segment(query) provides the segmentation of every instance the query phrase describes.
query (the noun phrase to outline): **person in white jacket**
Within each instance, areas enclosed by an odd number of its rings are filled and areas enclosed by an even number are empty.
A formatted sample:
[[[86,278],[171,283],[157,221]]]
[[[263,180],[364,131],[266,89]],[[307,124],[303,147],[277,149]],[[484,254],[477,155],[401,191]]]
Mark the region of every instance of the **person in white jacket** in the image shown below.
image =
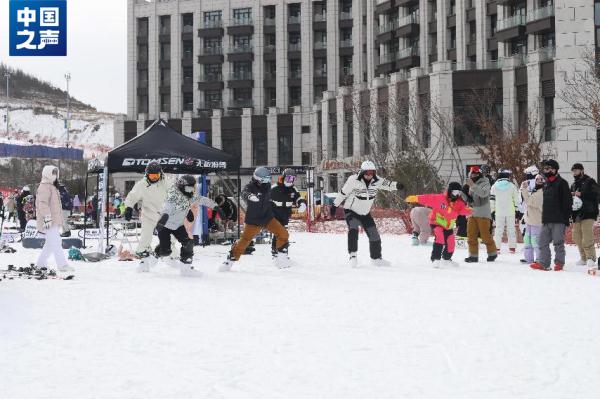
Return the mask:
[[[524,258],[520,262],[530,264],[538,261],[540,252],[539,243],[539,236],[541,231],[542,225],[543,190],[544,180],[543,176],[539,174],[534,178],[534,186],[532,190],[529,180],[522,181],[521,190],[525,205],[524,219],[526,223],[526,228],[524,236],[524,250],[523,248]]]
[[[145,172],[145,176],[137,182],[127,196],[125,202],[125,220],[130,221],[132,217],[133,208],[138,202],[142,202],[141,215],[141,232],[139,242],[136,251],[136,255],[143,257],[149,256],[153,251],[152,242],[154,229],[161,215],[169,187],[174,183],[165,177],[162,168],[158,162],[150,162],[147,166]]]
[[[505,229],[505,227],[507,231],[509,250],[512,254],[516,252],[516,240],[515,219],[516,211],[520,203],[520,192],[516,185],[510,181],[510,170],[505,169],[501,169],[498,174],[498,178],[491,188],[490,194],[491,194],[490,200],[492,212],[495,216],[496,226],[494,235],[494,239],[497,249],[500,250]]]
[[[357,263],[357,257],[359,226],[363,227],[369,239],[370,245],[370,256],[373,264],[379,266],[386,266],[390,263],[382,259],[381,248],[381,239],[374,221],[370,213],[376,195],[379,190],[389,191],[402,190],[404,186],[397,182],[378,177],[374,163],[370,161],[364,161],[358,174],[354,174],[349,177],[336,198],[330,212],[335,215],[336,208],[344,202],[345,216],[348,227],[348,249],[350,266],[355,267]]]

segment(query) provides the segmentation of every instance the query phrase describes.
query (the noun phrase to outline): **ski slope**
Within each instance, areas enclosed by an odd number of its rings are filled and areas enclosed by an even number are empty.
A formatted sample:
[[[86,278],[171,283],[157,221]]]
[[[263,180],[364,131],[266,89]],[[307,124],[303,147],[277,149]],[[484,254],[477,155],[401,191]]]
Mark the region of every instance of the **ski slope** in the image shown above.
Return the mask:
[[[497,263],[464,264],[466,249],[458,249],[454,258],[462,264],[459,268],[435,270],[428,261],[431,247],[411,247],[409,236],[383,236],[383,255],[394,263],[390,268],[375,268],[369,264],[367,237],[360,235],[359,269],[346,268],[346,235],[292,233],[291,257],[299,264],[288,270],[277,270],[271,263],[268,245],[258,245],[255,255],[243,257],[230,273],[216,272],[228,248],[220,245],[196,249],[195,266],[204,273],[201,279],[180,278],[178,271],[162,264],[147,274],[136,273],[132,262],[75,263],[75,281],[35,281],[17,280],[0,282],[0,397],[9,399],[156,398],[233,398],[254,399],[277,398],[374,398],[463,399],[468,398],[587,399],[598,398],[600,387],[600,278],[586,275],[586,268],[571,265],[577,260],[576,249],[569,246],[566,272],[538,272],[518,263],[519,255],[502,254]],[[35,261],[36,252],[18,247],[17,255],[0,254],[0,264]]]

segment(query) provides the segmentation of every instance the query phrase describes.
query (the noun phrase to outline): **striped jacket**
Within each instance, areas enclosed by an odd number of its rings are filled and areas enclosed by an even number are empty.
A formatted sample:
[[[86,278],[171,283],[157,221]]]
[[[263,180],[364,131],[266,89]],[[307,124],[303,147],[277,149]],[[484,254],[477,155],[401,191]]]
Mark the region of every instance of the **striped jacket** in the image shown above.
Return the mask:
[[[339,207],[345,200],[344,208],[352,211],[360,215],[367,215],[370,211],[378,190],[391,191],[396,191],[399,183],[375,176],[372,180],[368,183],[357,174],[349,176],[341,191],[340,195],[335,198],[334,205]]]

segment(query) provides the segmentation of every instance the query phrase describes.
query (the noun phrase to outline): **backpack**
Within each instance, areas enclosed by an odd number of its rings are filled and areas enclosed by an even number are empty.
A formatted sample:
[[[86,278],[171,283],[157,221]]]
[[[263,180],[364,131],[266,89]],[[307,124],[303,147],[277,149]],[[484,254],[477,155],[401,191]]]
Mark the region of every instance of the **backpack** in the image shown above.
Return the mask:
[[[81,252],[78,248],[74,247],[71,247],[68,252],[68,259],[70,260],[83,261],[85,260]]]

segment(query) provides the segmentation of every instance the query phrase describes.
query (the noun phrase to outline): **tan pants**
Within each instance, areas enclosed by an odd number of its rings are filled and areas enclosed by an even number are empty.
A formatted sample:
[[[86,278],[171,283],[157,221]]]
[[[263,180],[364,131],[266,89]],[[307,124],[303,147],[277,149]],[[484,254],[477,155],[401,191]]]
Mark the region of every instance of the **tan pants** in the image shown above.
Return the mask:
[[[490,232],[491,219],[476,217],[469,217],[467,224],[467,232],[469,252],[469,256],[478,256],[479,247],[478,242],[478,237],[481,237],[482,242],[486,245],[487,253],[489,255],[495,255],[497,251],[496,246]]]
[[[239,240],[235,242],[232,248],[232,252],[233,258],[237,261],[245,251],[247,247],[255,236],[264,228],[275,235],[278,250],[287,246],[288,242],[289,234],[285,227],[280,224],[274,217],[264,226],[245,224]]]
[[[573,239],[579,249],[581,260],[585,261],[590,260],[596,261],[596,255],[593,231],[593,225],[596,220],[590,219],[586,219],[579,222],[573,222],[572,235]]]

